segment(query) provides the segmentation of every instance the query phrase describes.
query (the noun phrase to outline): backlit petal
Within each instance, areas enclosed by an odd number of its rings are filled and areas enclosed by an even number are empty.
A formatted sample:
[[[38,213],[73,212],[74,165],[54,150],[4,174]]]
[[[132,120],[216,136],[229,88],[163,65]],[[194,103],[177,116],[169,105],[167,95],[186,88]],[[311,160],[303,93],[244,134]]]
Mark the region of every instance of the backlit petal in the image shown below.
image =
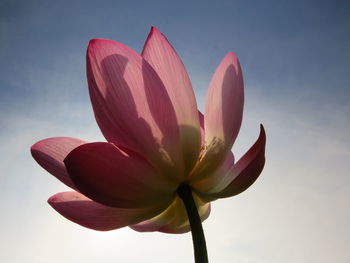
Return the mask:
[[[131,226],[131,228],[137,231],[142,232],[150,232],[157,231],[166,233],[177,234],[185,233],[190,231],[190,227],[185,207],[181,199],[177,196],[170,206],[163,212],[159,215],[155,217],[135,225]],[[208,218],[210,211],[210,203],[205,203],[199,199],[197,195],[193,193],[194,199],[198,208],[198,212],[200,216],[202,221]]]
[[[230,52],[223,59],[215,72],[210,84],[207,96],[205,111],[205,123],[206,141],[208,146],[214,140],[218,139],[221,140],[225,147],[231,149],[232,146],[238,134],[241,125],[244,99],[243,86],[243,77],[238,59],[234,53]]]
[[[216,70],[211,81],[208,92],[206,102],[204,118],[206,149],[202,155],[201,160],[197,165],[190,177],[195,178],[204,177],[209,175],[219,167],[224,161],[228,153],[231,149],[240,129],[242,118],[244,98],[242,73],[238,59],[234,53],[230,51],[224,58]]]
[[[66,218],[78,224],[91,229],[105,231],[116,229],[137,223],[154,216],[162,211],[163,207],[134,208],[135,209],[115,208],[109,207],[95,202],[81,194],[77,192],[61,192],[51,197],[48,202],[56,211]]]
[[[252,185],[259,176],[263,169],[265,162],[265,151],[266,137],[264,129],[262,125],[260,127],[260,133],[259,137],[252,147],[246,153],[228,172],[225,176],[227,181],[231,181],[231,183],[224,189],[219,192],[215,193],[209,193],[200,195],[203,199],[208,200],[213,200],[218,198],[222,198],[229,197],[239,194],[244,191]]]
[[[162,81],[168,94],[174,108],[175,112],[180,128],[181,144],[185,162],[188,172],[192,168],[198,156],[200,148],[200,134],[196,100],[188,74],[181,60],[174,49],[163,34],[162,34],[157,28],[152,27],[145,44],[142,53],[143,58],[153,67]]]
[[[90,95],[96,119],[103,133],[107,140],[119,146],[127,148],[137,152],[145,157],[153,164],[163,169],[169,174],[173,173],[174,177],[183,178],[183,162],[179,145],[180,135],[175,112],[170,99],[162,82],[152,67],[141,56],[131,49],[115,41],[109,40],[96,39],[91,40],[87,52],[87,73]]]
[[[144,159],[134,153],[122,151],[112,144],[103,142],[85,144],[75,149],[68,155],[64,161],[68,172],[72,180],[80,192],[93,200],[108,206],[126,208],[145,207],[157,205],[162,206],[166,204],[170,204],[174,196],[177,187],[176,183],[172,182],[167,178],[156,172],[154,168]]]
[[[79,139],[66,137],[55,137],[51,138],[45,139],[34,144],[31,148],[31,153],[33,157],[38,163],[42,167],[62,182],[71,188],[76,189],[76,188],[68,175],[63,161],[70,151],[86,142]]]
[[[198,178],[189,183],[195,191],[201,192],[203,193],[218,192],[229,186],[227,185],[231,183],[232,179],[228,178],[227,178],[226,174],[234,164],[234,156],[232,152],[230,151],[227,155],[227,156],[223,164],[216,170],[211,174],[206,177],[202,178]]]

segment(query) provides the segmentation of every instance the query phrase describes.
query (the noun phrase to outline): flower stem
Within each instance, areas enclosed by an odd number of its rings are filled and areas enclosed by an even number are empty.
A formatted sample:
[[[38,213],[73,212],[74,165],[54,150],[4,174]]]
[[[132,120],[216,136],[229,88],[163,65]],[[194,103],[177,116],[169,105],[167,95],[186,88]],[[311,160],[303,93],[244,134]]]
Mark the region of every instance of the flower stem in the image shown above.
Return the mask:
[[[208,263],[207,251],[205,238],[202,226],[201,220],[199,216],[197,207],[193,198],[192,193],[191,187],[185,184],[179,187],[177,191],[178,195],[182,200],[186,208],[187,213],[189,220],[191,229],[194,251],[195,263]]]

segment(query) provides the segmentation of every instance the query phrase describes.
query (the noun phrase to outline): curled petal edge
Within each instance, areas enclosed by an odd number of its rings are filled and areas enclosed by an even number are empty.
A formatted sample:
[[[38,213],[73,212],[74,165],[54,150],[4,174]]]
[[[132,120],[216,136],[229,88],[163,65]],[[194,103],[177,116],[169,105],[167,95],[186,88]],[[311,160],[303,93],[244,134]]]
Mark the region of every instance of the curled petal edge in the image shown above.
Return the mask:
[[[63,161],[70,152],[74,149],[88,142],[84,141],[76,138],[66,137],[53,137],[51,138],[43,139],[32,145],[31,150],[31,154],[38,164],[55,177],[69,187],[77,191],[77,189],[69,176],[67,172]]]
[[[265,154],[266,136],[264,128],[262,124],[260,126],[260,132],[259,136],[257,140],[253,145],[244,155],[228,172],[225,176],[232,178],[231,183],[225,188],[221,191],[216,193],[197,193],[203,200],[208,201],[212,201],[221,198],[225,198],[240,194],[247,189],[254,183],[261,173],[263,169],[265,162]]]

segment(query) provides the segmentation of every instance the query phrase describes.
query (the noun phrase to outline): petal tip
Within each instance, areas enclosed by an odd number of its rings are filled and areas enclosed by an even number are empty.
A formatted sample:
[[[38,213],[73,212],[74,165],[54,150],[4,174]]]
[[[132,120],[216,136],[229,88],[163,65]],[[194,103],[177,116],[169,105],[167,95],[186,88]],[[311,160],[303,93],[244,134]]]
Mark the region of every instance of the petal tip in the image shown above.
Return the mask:
[[[151,26],[150,33],[152,33],[158,31],[159,31],[155,26]]]
[[[89,45],[95,44],[93,43],[97,41],[95,40],[99,40],[97,39],[90,39],[89,41]]]
[[[160,30],[156,27],[155,26],[151,26],[150,34],[161,34]]]
[[[263,125],[264,124],[260,124],[260,132],[259,137],[265,141],[266,139],[266,134],[265,129]]]
[[[54,195],[50,197],[47,201],[48,204],[52,206],[53,204],[58,202],[58,199],[56,195]]]
[[[43,139],[38,141],[31,146],[30,149],[32,152],[35,151],[39,150],[41,147],[40,147],[43,142],[51,138],[46,138],[48,139]]]
[[[144,54],[146,47],[149,41],[154,38],[157,37],[163,39],[161,38],[165,38],[165,37],[155,26],[151,26],[150,32],[149,33],[147,37],[142,51],[141,54]]]
[[[88,50],[91,48],[99,42],[100,42],[101,39],[90,39],[89,42],[88,46]]]
[[[224,59],[226,59],[230,61],[231,62],[233,62],[233,64],[237,64],[238,60],[237,54],[235,52],[231,51],[229,51],[226,55]]]
[[[110,44],[116,45],[121,44],[118,42],[113,40],[107,39],[101,39],[95,38],[97,39],[91,39],[89,42],[87,50],[89,52],[100,49],[103,45]]]
[[[93,38],[95,39],[90,39],[89,41],[89,45],[92,44],[90,45],[96,44],[102,42],[108,42],[112,41],[114,42],[113,40],[98,38]]]
[[[38,142],[34,144],[30,147],[30,151],[33,158],[35,158],[36,153],[38,149],[37,150],[38,146],[37,144],[40,142]]]
[[[38,158],[40,158],[40,153],[45,146],[45,142],[51,139],[52,138],[47,138],[49,139],[45,139],[38,141],[31,146],[30,149],[31,154],[34,159],[39,163]]]

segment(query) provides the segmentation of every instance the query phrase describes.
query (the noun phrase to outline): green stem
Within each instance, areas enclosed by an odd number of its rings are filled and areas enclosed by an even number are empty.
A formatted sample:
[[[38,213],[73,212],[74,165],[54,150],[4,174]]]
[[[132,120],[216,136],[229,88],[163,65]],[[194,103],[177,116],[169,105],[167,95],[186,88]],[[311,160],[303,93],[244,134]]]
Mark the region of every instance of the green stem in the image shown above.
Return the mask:
[[[202,226],[201,220],[199,216],[197,207],[193,198],[192,193],[191,187],[185,184],[179,187],[177,191],[178,195],[182,200],[186,208],[187,214],[189,219],[192,235],[193,245],[194,249],[195,263],[208,263],[207,251],[205,238]]]

